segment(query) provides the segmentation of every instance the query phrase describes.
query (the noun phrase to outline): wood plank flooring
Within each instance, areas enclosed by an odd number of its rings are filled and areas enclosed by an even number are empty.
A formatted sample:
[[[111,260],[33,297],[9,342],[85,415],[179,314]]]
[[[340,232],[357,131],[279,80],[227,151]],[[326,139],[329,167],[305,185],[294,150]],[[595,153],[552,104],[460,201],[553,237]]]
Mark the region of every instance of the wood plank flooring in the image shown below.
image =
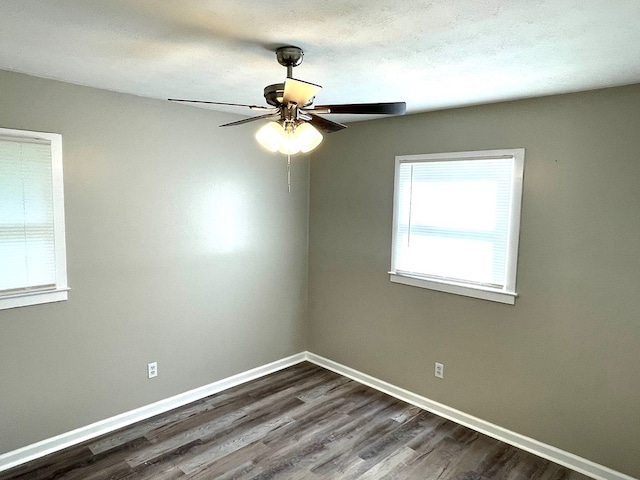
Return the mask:
[[[135,480],[284,479],[288,480],[335,479],[393,480],[408,479],[469,480],[501,479],[582,480],[587,477],[429,413],[315,365],[305,362],[101,437],[42,458],[0,474],[0,480],[45,480],[49,479],[82,480],[120,479]]]

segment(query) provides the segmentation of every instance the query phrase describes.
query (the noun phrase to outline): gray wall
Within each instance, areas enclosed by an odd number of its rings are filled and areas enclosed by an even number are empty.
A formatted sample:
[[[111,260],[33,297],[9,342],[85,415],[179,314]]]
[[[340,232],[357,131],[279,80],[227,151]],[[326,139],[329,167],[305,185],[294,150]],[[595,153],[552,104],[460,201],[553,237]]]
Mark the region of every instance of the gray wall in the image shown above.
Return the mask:
[[[0,127],[58,132],[63,135],[70,296],[68,302],[0,311],[0,454],[307,349],[471,414],[632,475],[639,477],[640,397],[640,257],[637,252],[640,235],[640,86],[432,113],[356,124],[329,137],[312,159],[309,261],[309,341],[307,345],[307,226],[309,171],[306,158],[294,159],[292,195],[287,194],[284,158],[262,153],[253,141],[250,126],[221,130],[216,126],[237,117],[0,71]],[[394,155],[513,147],[527,148],[517,302],[511,306],[389,283]],[[159,378],[147,381],[145,368],[149,361],[159,361]],[[445,363],[445,380],[433,378],[433,362]]]
[[[311,160],[309,275],[309,350],[473,415],[640,478],[640,254],[640,85],[622,88],[438,112],[355,124],[345,131],[333,135]],[[387,275],[390,265],[394,155],[526,147],[524,190],[517,289],[521,297],[511,306],[391,283]],[[445,377],[442,381],[432,376],[435,361],[445,364]]]
[[[0,311],[0,454],[302,351],[306,344],[308,160],[301,156],[293,162],[293,192],[287,195],[285,158],[263,153],[252,139],[252,126],[219,129],[218,124],[241,118],[192,107],[69,85],[0,71],[0,127],[57,132],[63,135],[68,263],[69,301]],[[157,360],[160,375],[151,381],[146,378],[146,363]]]

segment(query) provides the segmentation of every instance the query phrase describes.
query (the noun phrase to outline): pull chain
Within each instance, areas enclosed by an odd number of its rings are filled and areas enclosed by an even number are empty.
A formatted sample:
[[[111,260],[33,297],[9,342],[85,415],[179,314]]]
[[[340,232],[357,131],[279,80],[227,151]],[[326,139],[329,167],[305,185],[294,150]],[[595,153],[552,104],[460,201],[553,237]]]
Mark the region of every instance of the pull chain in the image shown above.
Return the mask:
[[[291,191],[291,165],[290,154],[287,154],[287,168],[288,188],[288,193],[292,192]]]

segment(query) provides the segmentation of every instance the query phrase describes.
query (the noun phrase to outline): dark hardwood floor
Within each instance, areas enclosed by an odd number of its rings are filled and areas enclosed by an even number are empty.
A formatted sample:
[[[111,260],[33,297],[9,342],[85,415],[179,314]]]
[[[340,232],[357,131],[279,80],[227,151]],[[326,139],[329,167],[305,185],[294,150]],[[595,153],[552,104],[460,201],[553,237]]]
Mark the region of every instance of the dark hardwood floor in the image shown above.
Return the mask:
[[[460,480],[517,479],[581,480],[587,477],[439,417],[310,363],[302,363],[297,365],[82,444],[1,473],[0,480],[18,479],[27,480],[63,479],[69,480],[116,479],[138,480],[205,479],[376,479],[456,479]]]

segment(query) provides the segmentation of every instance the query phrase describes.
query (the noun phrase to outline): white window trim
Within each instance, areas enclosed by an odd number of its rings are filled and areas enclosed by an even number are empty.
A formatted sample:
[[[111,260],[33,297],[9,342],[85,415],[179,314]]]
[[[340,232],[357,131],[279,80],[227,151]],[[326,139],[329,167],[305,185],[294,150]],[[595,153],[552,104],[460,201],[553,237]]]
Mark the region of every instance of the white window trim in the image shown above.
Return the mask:
[[[507,149],[428,154],[408,155],[396,156],[395,169],[392,246],[390,281],[396,283],[423,288],[513,305],[517,296],[516,285],[518,252],[522,198],[525,148]],[[510,217],[511,228],[509,233],[507,259],[507,275],[504,289],[494,289],[483,286],[477,286],[443,279],[413,275],[398,272],[393,269],[395,264],[395,243],[398,232],[398,206],[400,192],[399,183],[399,167],[401,163],[420,161],[446,161],[496,159],[499,158],[514,158],[513,205]]]
[[[66,255],[63,172],[62,149],[62,136],[59,134],[0,128],[0,136],[34,139],[50,143],[51,150],[54,230],[55,254],[56,282],[55,288],[44,290],[36,290],[0,296],[0,310],[39,304],[63,301],[67,300],[68,294]]]

